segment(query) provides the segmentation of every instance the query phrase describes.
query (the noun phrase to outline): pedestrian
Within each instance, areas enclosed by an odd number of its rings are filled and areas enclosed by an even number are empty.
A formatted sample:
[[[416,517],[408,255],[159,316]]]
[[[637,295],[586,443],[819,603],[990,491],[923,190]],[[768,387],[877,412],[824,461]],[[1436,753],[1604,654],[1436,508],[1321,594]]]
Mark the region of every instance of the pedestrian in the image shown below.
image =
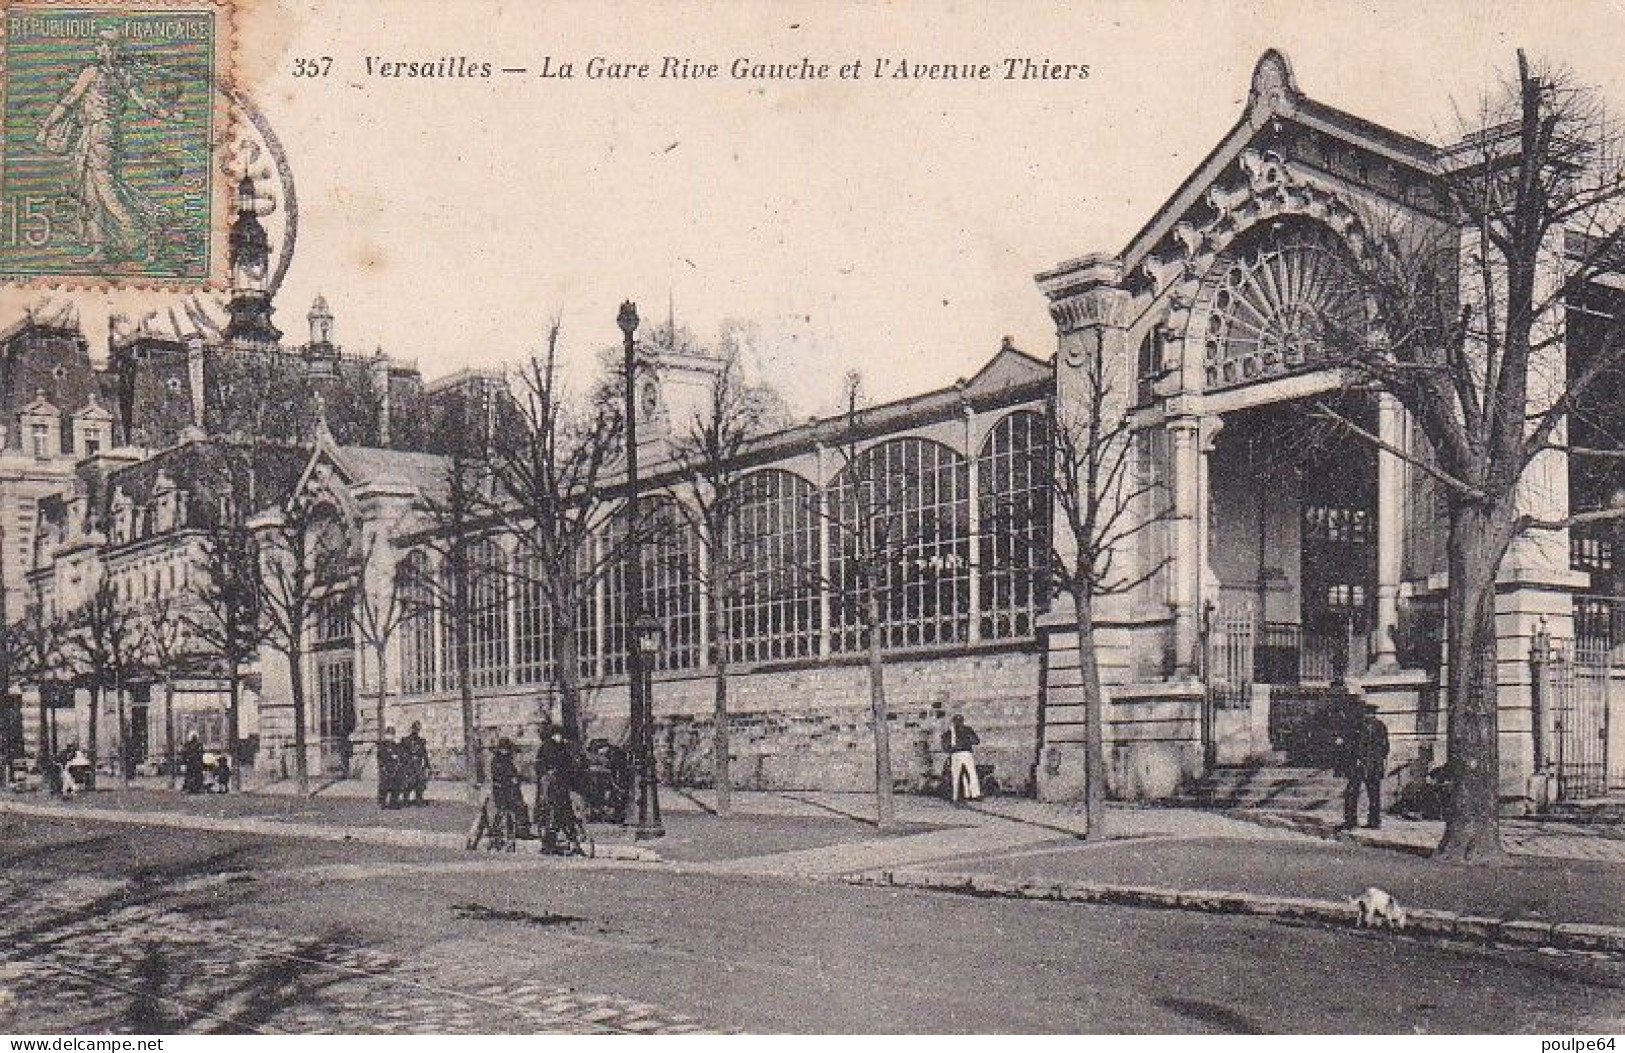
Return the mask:
[[[424,797],[430,772],[430,763],[426,743],[421,734],[421,722],[414,721],[407,736],[401,740],[400,749],[403,788],[406,803],[419,806],[426,805]]]
[[[1389,740],[1386,726],[1376,715],[1380,707],[1367,703],[1357,711],[1342,739],[1343,750],[1342,773],[1346,780],[1344,796],[1344,829],[1357,827],[1360,800],[1363,792],[1367,799],[1367,827],[1373,829],[1381,828],[1381,792],[1389,751]]]
[[[395,729],[391,726],[385,728],[383,736],[377,746],[376,756],[378,785],[377,790],[379,808],[384,809],[397,809],[400,805],[400,746],[396,739]]]
[[[47,748],[42,748],[39,761],[41,775],[48,793],[52,795],[61,795],[64,787],[62,767],[57,757]]]
[[[215,793],[225,794],[229,792],[232,767],[228,754],[223,751],[217,754],[215,770]]]
[[[182,749],[183,791],[189,794],[196,794],[205,792],[205,762],[203,746],[197,732],[191,731]]]
[[[950,800],[957,802],[963,800],[976,801],[982,797],[974,750],[981,740],[973,728],[965,722],[962,714],[954,714],[949,727],[942,735],[943,750],[949,755],[950,773]]]
[[[515,758],[515,748],[512,740],[501,736],[493,750],[490,767],[492,804],[498,814],[507,813],[514,817],[516,836],[524,837],[528,835],[527,810],[522,792],[520,771]]]
[[[67,757],[63,765],[64,773],[64,796],[72,796],[76,793],[88,790],[91,785],[91,778],[93,767],[87,755],[78,745],[74,744],[69,748]]]
[[[565,810],[572,807],[570,799],[575,763],[575,751],[561,728],[546,720],[538,727],[541,737],[534,762],[536,787],[535,828],[542,831],[543,849],[555,849],[558,834],[565,820]]]

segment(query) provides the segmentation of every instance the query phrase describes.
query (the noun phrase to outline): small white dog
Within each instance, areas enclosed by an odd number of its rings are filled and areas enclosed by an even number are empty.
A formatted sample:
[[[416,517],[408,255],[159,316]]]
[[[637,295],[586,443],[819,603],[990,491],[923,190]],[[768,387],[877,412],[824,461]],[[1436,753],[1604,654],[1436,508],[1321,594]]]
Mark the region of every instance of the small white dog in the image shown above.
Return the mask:
[[[1407,912],[1385,891],[1375,887],[1368,887],[1363,894],[1350,900],[1358,912],[1357,923],[1358,927],[1405,929],[1407,922]]]

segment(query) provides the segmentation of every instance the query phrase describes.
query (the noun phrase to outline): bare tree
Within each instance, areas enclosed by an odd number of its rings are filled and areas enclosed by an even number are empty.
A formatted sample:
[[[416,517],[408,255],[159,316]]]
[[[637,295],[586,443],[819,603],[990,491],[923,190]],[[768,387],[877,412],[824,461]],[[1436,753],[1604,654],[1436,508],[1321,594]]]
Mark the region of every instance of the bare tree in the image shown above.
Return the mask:
[[[895,825],[894,785],[889,742],[889,712],[886,694],[884,651],[891,612],[903,606],[911,572],[921,574],[932,560],[923,553],[948,531],[932,514],[910,516],[907,494],[913,481],[906,473],[889,470],[880,458],[863,449],[859,410],[863,400],[861,376],[853,370],[845,376],[845,425],[836,451],[843,466],[826,495],[814,496],[813,515],[825,524],[838,568],[826,578],[815,568],[777,568],[783,580],[814,580],[819,588],[833,592],[848,616],[854,616],[866,653],[875,753],[876,827],[885,831]]]
[[[263,610],[261,553],[245,517],[252,511],[251,486],[246,485],[253,473],[245,473],[232,482],[233,493],[221,497],[213,519],[202,532],[197,566],[201,577],[194,601],[180,616],[185,627],[196,642],[196,647],[213,659],[228,685],[227,750],[233,761],[231,769],[232,789],[241,789],[241,762],[238,754],[244,669],[254,662],[267,638],[268,624]]]
[[[1621,458],[1621,450],[1570,448],[1566,432],[1571,419],[1625,358],[1618,310],[1580,368],[1567,374],[1564,311],[1594,291],[1594,279],[1620,270],[1624,188],[1621,133],[1594,91],[1552,71],[1538,69],[1519,51],[1516,79],[1484,100],[1460,146],[1445,153],[1438,181],[1454,220],[1436,227],[1399,225],[1376,217],[1349,272],[1348,299],[1367,310],[1319,318],[1331,356],[1397,398],[1427,441],[1420,454],[1373,433],[1328,405],[1321,413],[1431,478],[1448,508],[1448,752],[1456,772],[1438,857],[1463,862],[1501,857],[1495,613],[1497,573],[1514,540],[1532,531],[1557,531],[1621,516],[1617,507],[1546,516],[1522,503],[1537,478],[1531,471],[1548,455]]]
[[[37,584],[30,591],[20,618],[9,625],[6,632],[6,651],[11,676],[18,682],[34,684],[38,693],[39,761],[42,774],[55,759],[51,756],[53,738],[51,716],[52,700],[46,686],[50,677],[63,666],[63,644],[67,627],[60,620],[48,617]]]
[[[578,738],[583,731],[577,614],[606,570],[619,558],[619,547],[595,549],[594,532],[609,514],[604,479],[620,455],[621,419],[612,398],[572,399],[560,377],[559,349],[560,324],[556,319],[549,328],[546,350],[518,367],[515,408],[501,441],[493,445],[490,464],[492,484],[486,513],[516,542],[517,556],[511,572],[517,587],[538,592],[546,611],[554,682],[560,699],[561,721],[567,733]]]
[[[471,640],[473,620],[483,612],[476,609],[476,588],[482,576],[493,574],[497,568],[485,564],[481,554],[485,549],[483,510],[488,507],[489,470],[484,439],[470,438],[453,446],[438,491],[424,496],[423,505],[431,526],[426,543],[438,556],[440,574],[423,576],[421,592],[440,616],[450,635],[450,660],[459,693],[465,772],[470,800],[479,801],[484,769],[474,695]]]
[[[756,583],[758,567],[753,539],[741,535],[738,522],[741,468],[740,455],[749,442],[785,418],[782,402],[771,389],[745,383],[739,353],[727,354],[708,392],[709,397],[675,437],[672,451],[677,487],[687,483],[686,492],[672,492],[673,501],[699,540],[700,566],[692,569],[706,595],[706,638],[710,641],[714,688],[713,725],[713,775],[717,815],[727,817],[731,811],[731,787],[728,694],[732,626],[728,608],[741,590]]]
[[[124,689],[131,676],[140,670],[142,638],[140,622],[131,610],[123,604],[112,581],[104,576],[91,593],[68,617],[68,629],[65,641],[68,656],[81,681],[90,688],[91,702],[87,732],[87,752],[94,772],[98,759],[99,715],[106,692],[113,692],[117,712],[119,776],[122,784],[128,787],[131,775],[129,750],[130,732]]]
[[[379,591],[369,586],[375,583],[374,568],[385,557],[379,550],[379,539],[375,536],[367,545],[362,555],[358,571],[353,614],[357,634],[362,644],[372,650],[376,669],[375,733],[380,739],[387,724],[386,717],[388,694],[388,650],[394,636],[407,619],[418,614],[406,600],[415,588],[422,588],[417,581],[403,581],[407,572],[399,564],[388,577],[389,587]]]
[[[302,495],[296,495],[283,509],[262,514],[251,521],[259,580],[259,618],[265,644],[286,657],[291,693],[297,786],[302,797],[310,793],[307,739],[305,667],[323,582],[331,577],[323,563],[335,555],[323,552],[316,504]]]
[[[175,789],[178,779],[174,701],[174,683],[177,678],[198,673],[212,656],[199,650],[199,640],[191,629],[192,621],[172,597],[163,596],[146,606],[141,619],[142,661],[147,671],[158,679],[164,689],[164,747],[165,767],[170,788]],[[240,789],[237,759],[236,682],[234,677],[232,698],[228,711],[227,751],[233,759],[232,774],[234,789]]]
[[[1097,656],[1094,613],[1099,599],[1133,590],[1160,572],[1166,560],[1124,569],[1120,558],[1135,535],[1168,517],[1167,496],[1158,482],[1135,471],[1133,423],[1100,343],[1075,366],[1076,388],[1071,398],[1054,400],[1048,422],[1051,439],[1050,481],[1060,522],[1042,535],[1054,537],[1049,559],[1054,590],[1072,599],[1084,723],[1084,810],[1086,837],[1104,837],[1106,777],[1104,738],[1104,699]]]

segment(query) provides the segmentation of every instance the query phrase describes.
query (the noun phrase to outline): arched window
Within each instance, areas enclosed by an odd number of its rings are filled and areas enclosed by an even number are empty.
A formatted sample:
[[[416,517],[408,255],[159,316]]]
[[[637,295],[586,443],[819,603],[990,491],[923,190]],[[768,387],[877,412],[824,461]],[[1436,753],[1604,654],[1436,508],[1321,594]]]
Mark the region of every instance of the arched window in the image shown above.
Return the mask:
[[[664,641],[656,657],[655,669],[692,669],[701,666],[700,641],[698,544],[694,527],[672,499],[656,499],[649,513],[650,531],[644,546],[644,609],[661,623]]]
[[[801,477],[782,470],[767,469],[748,474],[736,482],[734,494],[729,498],[729,519],[721,548],[731,570],[713,569],[713,573],[726,573],[718,618],[721,635],[727,640],[730,661],[758,662],[815,656],[820,628],[819,582],[816,577],[819,559],[819,527],[814,486]]]
[[[605,562],[601,570],[603,607],[602,671],[607,676],[619,676],[627,674],[626,599],[625,561],[626,527],[624,516],[618,511],[604,523],[599,536],[601,547],[600,559]]]
[[[457,631],[454,598],[457,594],[456,577],[451,560],[442,558],[438,570],[436,590],[437,596],[438,633],[441,644],[441,659],[439,663],[440,690],[447,691],[458,689],[458,666],[461,659],[457,653]]]
[[[1155,385],[1162,376],[1164,369],[1164,327],[1159,324],[1151,327],[1142,340],[1138,353],[1136,377],[1137,405],[1144,406],[1153,402],[1156,396]]]
[[[578,675],[585,680],[597,675],[600,643],[598,628],[598,604],[595,566],[596,556],[591,541],[577,555],[579,579],[583,584],[576,611],[575,637],[576,641]]]
[[[515,668],[516,682],[520,684],[547,683],[553,676],[551,626],[539,559],[533,555],[517,561],[518,572],[513,583],[516,600],[516,641]]]
[[[833,645],[836,652],[862,651],[870,590],[879,602],[879,632],[883,647],[896,648],[961,643],[968,635],[970,563],[970,505],[967,461],[948,447],[922,438],[893,439],[868,449],[843,468],[830,487],[834,529],[831,550]]]
[[[700,664],[697,545],[692,526],[669,498],[653,498],[639,510],[646,524],[642,547],[643,610],[661,622],[664,640],[654,662],[657,670],[695,668]],[[626,527],[624,515],[615,516],[605,533],[606,552],[612,554],[612,561],[606,569],[605,670],[608,675],[623,675],[627,672],[628,613],[625,559]]]
[[[317,698],[317,728],[324,756],[342,756],[348,738],[357,726],[355,670],[354,594],[357,570],[354,540],[342,513],[325,503],[314,510],[310,521],[314,587],[312,601],[311,659]],[[161,587],[160,571],[154,570],[154,593]]]
[[[978,460],[979,552],[981,634],[985,640],[1029,637],[1034,632],[1034,618],[1043,600],[1043,579],[1050,543],[1049,435],[1044,417],[1033,411],[1016,411],[999,420],[984,442]]]
[[[507,682],[510,670],[508,628],[508,563],[505,555],[494,540],[484,539],[470,545],[468,557],[470,578],[469,599],[469,655],[471,680],[477,689],[499,686]]]
[[[428,693],[434,689],[437,664],[434,625],[434,589],[427,554],[421,550],[412,550],[402,561],[396,583],[398,601],[401,605],[402,617],[400,628],[402,644],[402,691],[408,695]]]
[[[557,675],[556,662],[560,643],[555,636],[548,582],[539,557],[532,554],[516,561],[509,585],[515,600],[515,682],[521,684],[545,684],[553,682]],[[597,675],[596,583],[593,579],[594,555],[590,543],[576,558],[579,594],[574,617],[574,641],[578,678],[589,679]]]

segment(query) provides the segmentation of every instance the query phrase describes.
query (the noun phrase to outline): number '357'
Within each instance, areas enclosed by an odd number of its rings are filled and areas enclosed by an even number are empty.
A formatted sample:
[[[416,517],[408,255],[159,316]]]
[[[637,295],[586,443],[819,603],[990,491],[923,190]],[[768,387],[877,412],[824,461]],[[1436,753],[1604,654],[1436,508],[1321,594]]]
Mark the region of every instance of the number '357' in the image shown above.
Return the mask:
[[[316,57],[301,57],[295,58],[292,74],[295,78],[323,78],[328,76],[332,68],[333,60],[332,56],[320,56]]]

